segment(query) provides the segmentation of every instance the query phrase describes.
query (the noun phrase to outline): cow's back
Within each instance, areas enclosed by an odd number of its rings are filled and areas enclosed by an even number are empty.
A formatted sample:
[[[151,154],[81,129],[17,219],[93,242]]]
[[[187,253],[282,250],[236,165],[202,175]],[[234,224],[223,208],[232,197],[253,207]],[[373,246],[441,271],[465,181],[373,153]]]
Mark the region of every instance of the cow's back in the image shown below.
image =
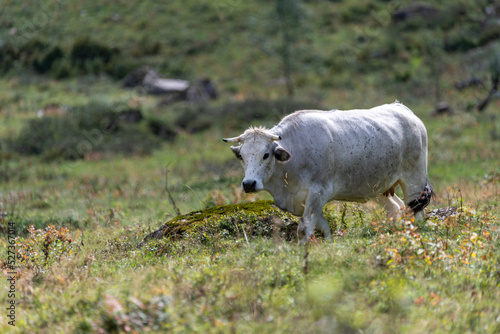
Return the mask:
[[[290,175],[295,175],[306,186],[311,183],[323,184],[330,191],[335,193],[335,199],[358,200],[371,197],[391,186],[401,172],[416,163],[426,151],[427,147],[426,131],[424,125],[410,110],[400,103],[392,103],[366,110],[341,110],[329,111],[309,110],[299,111],[287,116],[270,131],[282,137],[281,145],[292,153],[293,159],[284,167]]]

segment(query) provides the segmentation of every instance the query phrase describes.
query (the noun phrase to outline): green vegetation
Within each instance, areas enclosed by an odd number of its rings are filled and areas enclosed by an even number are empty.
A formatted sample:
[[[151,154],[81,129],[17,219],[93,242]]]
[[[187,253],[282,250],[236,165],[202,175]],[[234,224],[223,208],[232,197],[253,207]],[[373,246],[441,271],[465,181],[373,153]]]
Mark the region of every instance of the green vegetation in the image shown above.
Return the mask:
[[[500,331],[500,209],[499,200],[500,104],[497,96],[499,35],[498,6],[490,0],[392,1],[381,0],[293,1],[294,20],[301,25],[287,37],[276,15],[284,14],[282,1],[145,1],[129,4],[107,1],[6,1],[0,11],[0,246],[3,287],[7,287],[9,230],[16,229],[16,327],[9,326],[5,311],[0,314],[0,333],[26,333],[227,332],[300,333],[304,332],[451,333],[496,333]],[[346,109],[376,106],[397,99],[409,106],[426,124],[429,135],[429,177],[437,195],[428,210],[457,206],[455,216],[432,214],[426,222],[413,222],[408,216],[398,222],[386,221],[382,210],[374,204],[330,203],[323,209],[333,232],[333,242],[325,242],[319,233],[306,247],[296,242],[297,218],[275,209],[268,194],[244,194],[240,189],[241,167],[222,137],[235,136],[251,125],[273,126],[283,115],[302,108]],[[164,77],[197,80],[208,77],[216,83],[220,98],[206,104],[168,103],[139,89],[123,89],[121,79],[138,66],[150,66]],[[453,114],[433,116],[437,102],[447,101]],[[473,77],[483,83],[456,89],[454,84]],[[143,118],[128,122],[124,114],[138,111]],[[12,298],[2,292],[0,306],[5,309]],[[136,247],[155,230],[162,238],[150,238]],[[294,99],[288,99],[292,80]],[[486,100],[483,111],[476,110]]]
[[[79,159],[96,152],[130,153],[141,154],[150,153],[154,147],[161,143],[156,139],[150,133],[137,124],[128,124],[120,119],[120,113],[115,111],[120,107],[91,103],[83,107],[76,108],[58,117],[45,117],[29,120],[22,129],[12,145],[15,150],[23,154],[40,155],[47,160],[52,160],[58,158]]]

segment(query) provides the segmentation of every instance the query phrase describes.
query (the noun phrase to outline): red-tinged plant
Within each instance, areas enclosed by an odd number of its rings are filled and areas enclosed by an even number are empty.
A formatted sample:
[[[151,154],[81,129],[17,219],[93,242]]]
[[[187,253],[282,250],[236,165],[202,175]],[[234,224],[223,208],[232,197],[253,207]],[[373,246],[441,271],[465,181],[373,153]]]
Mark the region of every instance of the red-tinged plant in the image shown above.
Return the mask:
[[[42,269],[54,262],[59,260],[64,255],[71,253],[75,244],[74,240],[69,234],[69,229],[64,227],[57,228],[56,226],[50,225],[42,229],[35,229],[32,224],[28,229],[28,236],[24,238],[20,237],[16,238],[16,247],[18,262],[18,267],[32,268],[36,270]]]
[[[413,263],[425,266],[440,265],[468,265],[475,261],[484,261],[490,257],[494,247],[490,232],[492,228],[488,214],[480,215],[470,212],[452,217],[448,217],[444,220],[431,219],[417,226],[413,221],[402,220],[393,232],[380,234],[373,247],[383,246],[387,266],[395,266],[407,263]]]

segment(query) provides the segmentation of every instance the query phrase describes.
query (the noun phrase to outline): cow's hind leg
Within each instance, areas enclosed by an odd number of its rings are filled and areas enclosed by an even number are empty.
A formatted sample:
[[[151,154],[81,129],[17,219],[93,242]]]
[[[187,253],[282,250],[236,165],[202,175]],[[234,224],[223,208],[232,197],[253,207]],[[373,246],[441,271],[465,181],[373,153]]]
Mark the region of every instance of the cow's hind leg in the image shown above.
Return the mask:
[[[418,197],[408,203],[408,205],[410,208],[415,214],[421,212],[430,202],[431,198],[434,194],[433,189],[427,177],[426,182],[426,183],[423,189]]]
[[[402,180],[400,183],[404,193],[405,201],[410,209],[413,211],[414,216],[416,220],[423,220],[424,216],[424,208],[430,203],[431,199],[434,195],[433,189],[426,175],[422,182],[422,178],[420,178],[420,182],[410,182],[407,180]]]
[[[405,208],[405,204],[402,199],[400,199],[397,195],[393,195],[392,198],[395,203],[399,206],[400,210],[404,210]]]
[[[401,209],[404,205],[403,201],[395,195],[389,195],[387,196],[383,194],[374,199],[379,205],[383,206],[386,212],[388,220],[399,220],[401,216]]]

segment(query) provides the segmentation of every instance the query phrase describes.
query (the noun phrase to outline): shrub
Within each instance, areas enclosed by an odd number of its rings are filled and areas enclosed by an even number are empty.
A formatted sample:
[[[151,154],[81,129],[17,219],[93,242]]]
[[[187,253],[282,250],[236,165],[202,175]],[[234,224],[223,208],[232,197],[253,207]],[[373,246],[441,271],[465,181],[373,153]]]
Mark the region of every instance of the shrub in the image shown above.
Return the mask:
[[[458,29],[452,31],[446,36],[445,41],[444,47],[445,51],[452,52],[465,52],[478,46],[479,42],[478,36],[480,32],[480,28],[478,24],[474,23],[475,24],[466,24],[462,26]]]
[[[46,42],[39,39],[31,39],[20,47],[18,51],[15,55],[17,60],[24,66],[29,68],[33,68],[35,61],[42,58],[44,53],[49,49],[49,45]]]
[[[317,105],[301,101],[283,100],[270,101],[266,100],[248,100],[248,101],[228,103],[222,107],[204,107],[188,105],[178,105],[172,110],[174,122],[158,117],[151,117],[137,123],[127,124],[116,111],[120,107],[111,105],[93,102],[85,106],[73,108],[64,115],[31,119],[21,130],[18,136],[9,143],[10,149],[19,153],[29,155],[41,155],[45,160],[66,159],[72,160],[83,158],[94,152],[137,154],[148,154],[161,144],[161,140],[173,141],[176,136],[175,127],[192,133],[202,131],[220,124],[235,129],[242,129],[248,127],[251,122],[257,120],[263,125],[275,123],[284,115],[300,109],[320,109]]]
[[[71,68],[71,63],[67,57],[61,59],[57,62],[51,67],[51,72],[55,79],[64,79],[70,77],[73,73],[72,66]]]
[[[120,80],[124,78],[128,74],[140,65],[140,61],[127,57],[114,57],[116,58],[105,66],[105,71],[108,75],[114,79]]]
[[[170,141],[174,140],[176,136],[176,132],[173,130],[169,124],[161,119],[156,117],[152,117],[154,118],[149,118],[147,121],[148,126],[151,132],[158,137],[165,140]]]
[[[42,59],[35,59],[33,63],[33,66],[36,71],[40,73],[45,73],[51,70],[55,62],[59,61],[65,57],[65,55],[61,48],[59,46],[55,46],[47,53],[40,58]]]
[[[281,117],[297,110],[306,109],[322,109],[317,103],[285,99],[275,100],[269,100],[252,99],[238,102],[230,102],[222,106],[217,106],[211,107],[204,105],[178,104],[168,107],[168,113],[173,122],[168,122],[160,118],[157,118],[149,120],[149,125],[153,132],[163,137],[162,132],[165,127],[168,129],[173,127],[192,133],[200,132],[222,124],[225,127],[233,129],[242,129],[247,127],[253,122],[258,121],[259,125],[273,124],[280,120]],[[172,136],[167,129],[167,140]]]
[[[239,102],[231,102],[218,109],[209,111],[210,113],[218,115],[214,119],[218,122],[220,122],[226,126],[239,129],[248,127],[249,123],[256,120],[260,122],[265,122],[274,123],[280,120],[284,116],[297,110],[306,109],[322,109],[321,106],[313,102],[301,101],[285,99],[275,100],[264,100],[253,99]]]
[[[97,74],[105,70],[105,65],[110,63],[114,57],[120,53],[119,49],[115,48],[111,48],[100,43],[92,40],[87,35],[76,40],[73,44],[70,54],[70,58],[74,67],[78,69],[82,73],[86,73]]]
[[[371,13],[377,9],[377,4],[371,1],[361,1],[359,2],[351,2],[342,7],[340,14],[340,18],[343,23],[347,23],[356,22],[360,23],[365,21],[366,17]]]
[[[28,230],[28,234],[27,238],[19,237],[16,240],[17,257],[21,260],[17,263],[22,267],[37,270],[42,270],[54,262],[59,260],[64,255],[69,254],[72,250],[74,245],[76,244],[69,234],[69,229],[63,227],[59,228],[53,225],[50,225],[42,229],[35,229],[34,226],[30,226]]]
[[[134,48],[131,53],[134,57],[141,57],[151,55],[157,55],[160,53],[162,46],[159,41],[152,41],[150,37],[147,35],[142,37]]]
[[[177,108],[177,113],[178,115],[174,123],[176,126],[191,133],[199,132],[208,129],[214,125],[214,121],[217,117],[216,118],[217,111],[213,109],[209,110],[210,109],[204,107],[190,106],[189,105],[182,108]]]
[[[498,40],[500,37],[500,26],[496,25],[492,25],[492,26],[487,27],[481,31],[481,33],[479,37],[479,45],[484,45],[490,42],[491,41]]]
[[[137,62],[127,57],[119,57],[120,51],[118,48],[110,47],[95,41],[86,36],[74,40],[69,52],[60,46],[37,38],[29,40],[25,43],[17,48],[8,43],[0,46],[0,73],[8,73],[16,64],[26,69],[31,69],[41,74],[46,74],[51,75],[57,79],[63,79],[71,76],[85,74],[98,74],[103,72],[116,79],[120,79],[133,69],[138,66]],[[152,45],[147,52],[159,52],[158,46]]]
[[[85,106],[74,108],[63,116],[39,118],[30,120],[21,130],[20,134],[11,144],[15,151],[24,154],[40,155],[47,160],[60,159],[80,159],[93,152],[121,153],[132,154],[147,154],[160,144],[160,140],[153,135],[142,123],[126,124],[120,121],[118,113],[115,112],[116,106],[98,103],[91,103]]]
[[[14,47],[10,44],[8,43],[0,47],[0,73],[6,73],[12,68],[15,61],[17,60],[18,54]]]
[[[52,45],[40,39],[31,39],[17,49],[10,44],[7,44],[0,48],[0,71],[6,73],[17,63],[26,68],[32,69],[39,73],[44,74],[50,72],[55,64],[66,58],[66,56],[62,48],[58,45]]]

